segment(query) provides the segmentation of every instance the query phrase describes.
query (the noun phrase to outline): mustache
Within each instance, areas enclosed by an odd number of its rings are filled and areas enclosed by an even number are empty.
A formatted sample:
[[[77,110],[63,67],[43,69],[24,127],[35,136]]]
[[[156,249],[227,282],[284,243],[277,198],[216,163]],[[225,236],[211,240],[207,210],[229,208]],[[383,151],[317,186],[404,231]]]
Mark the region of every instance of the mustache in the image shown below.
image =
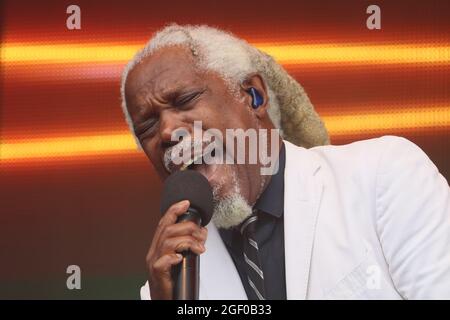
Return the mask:
[[[186,138],[177,143],[177,144],[170,147],[164,152],[163,158],[163,162],[164,166],[169,173],[172,173],[179,170],[184,170],[196,160],[202,157],[206,141],[200,139],[194,140],[190,138]]]

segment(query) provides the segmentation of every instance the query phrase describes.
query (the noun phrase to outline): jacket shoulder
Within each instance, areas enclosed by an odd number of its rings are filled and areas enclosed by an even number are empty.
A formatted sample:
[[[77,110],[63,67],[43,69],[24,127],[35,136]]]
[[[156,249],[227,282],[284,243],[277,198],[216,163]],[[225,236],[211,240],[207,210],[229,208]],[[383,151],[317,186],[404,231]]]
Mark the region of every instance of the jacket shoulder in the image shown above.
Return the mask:
[[[370,166],[377,166],[382,154],[393,145],[397,145],[403,149],[405,144],[413,144],[406,139],[395,136],[381,136],[383,137],[357,141],[343,145],[330,145],[314,147],[308,150],[315,154],[316,154],[331,167],[336,167],[336,166],[355,170],[360,167],[367,168]]]
[[[359,163],[366,167],[370,164],[377,165],[381,158],[388,158],[392,156],[398,157],[415,155],[421,157],[426,156],[422,150],[417,145],[405,138],[397,136],[391,136],[387,135],[382,137],[358,141],[343,145],[334,145],[320,146],[309,149],[312,152],[317,154],[326,161],[341,161],[349,165],[356,165]]]
[[[325,155],[330,154],[338,154],[355,153],[371,151],[374,152],[381,152],[385,149],[387,145],[409,146],[413,145],[417,147],[414,143],[405,138],[398,136],[387,135],[375,138],[357,141],[342,145],[327,145],[314,147],[310,149],[311,151]]]

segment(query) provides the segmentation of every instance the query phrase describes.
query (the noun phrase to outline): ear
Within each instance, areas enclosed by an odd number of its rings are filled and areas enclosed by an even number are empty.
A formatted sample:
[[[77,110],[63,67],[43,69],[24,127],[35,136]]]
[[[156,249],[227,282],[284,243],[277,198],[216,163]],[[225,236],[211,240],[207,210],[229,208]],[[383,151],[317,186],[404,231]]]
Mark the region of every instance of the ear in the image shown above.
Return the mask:
[[[262,77],[258,74],[251,74],[241,85],[241,93],[244,97],[246,103],[252,112],[254,112],[259,119],[264,119],[262,118],[268,117],[267,109],[269,105],[268,102],[269,98],[268,97],[267,88],[265,83]],[[247,91],[252,87],[256,89],[263,99],[263,103],[255,110],[252,106],[252,99],[251,95]]]

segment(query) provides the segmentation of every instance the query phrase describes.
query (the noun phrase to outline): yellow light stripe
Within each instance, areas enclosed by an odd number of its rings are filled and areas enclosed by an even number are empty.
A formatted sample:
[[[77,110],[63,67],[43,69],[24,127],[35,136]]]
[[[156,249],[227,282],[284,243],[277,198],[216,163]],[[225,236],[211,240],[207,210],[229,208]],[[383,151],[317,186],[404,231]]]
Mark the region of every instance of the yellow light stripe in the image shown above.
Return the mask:
[[[101,158],[101,156],[127,153],[132,154],[137,152],[136,143],[129,132],[118,132],[113,134],[93,135],[42,139],[20,140],[12,140],[4,139],[0,147],[0,161],[15,161],[47,158],[51,159],[60,158],[72,158],[80,156],[93,156]],[[416,109],[404,109],[397,111],[367,114],[339,115],[331,115],[322,117],[332,137],[351,135],[362,135],[372,133],[384,133],[394,131],[420,130],[438,128],[450,129],[450,106]]]
[[[436,46],[426,47],[414,45],[369,45],[365,46],[341,45],[337,44],[328,46],[318,45],[309,45],[261,46],[260,49],[275,57],[280,63],[287,64],[333,63],[353,63],[376,64],[434,63],[450,63],[450,46]]]
[[[20,44],[18,45],[6,43],[2,48],[1,61],[6,64],[25,63],[32,64],[49,63],[53,64],[72,63],[105,62],[105,63],[118,62],[124,62],[130,59],[142,46],[138,45],[113,45],[71,44],[39,45],[32,45]]]
[[[326,116],[322,117],[331,136],[341,136],[357,134],[380,133],[394,131],[400,131],[419,130],[437,128],[450,128],[450,106],[443,107],[423,108],[416,108],[396,110],[394,109],[390,112],[366,114],[354,114]]]
[[[41,158],[67,157],[86,156],[98,156],[110,154],[129,153],[137,152],[137,148],[133,138],[129,132],[121,132],[123,133],[84,136],[35,139],[28,140],[22,139],[0,144],[0,160],[4,161],[9,160],[19,160]]]
[[[437,45],[415,44],[385,45],[323,44],[312,45],[308,44],[301,45],[277,44],[255,44],[258,48],[274,56],[279,63],[288,64],[342,63],[359,64],[407,64],[411,63],[446,64],[450,63],[450,44]],[[45,64],[98,63],[126,63],[143,45],[131,44],[126,45],[110,44],[71,44],[37,45],[5,43],[1,49],[1,62],[7,64]]]

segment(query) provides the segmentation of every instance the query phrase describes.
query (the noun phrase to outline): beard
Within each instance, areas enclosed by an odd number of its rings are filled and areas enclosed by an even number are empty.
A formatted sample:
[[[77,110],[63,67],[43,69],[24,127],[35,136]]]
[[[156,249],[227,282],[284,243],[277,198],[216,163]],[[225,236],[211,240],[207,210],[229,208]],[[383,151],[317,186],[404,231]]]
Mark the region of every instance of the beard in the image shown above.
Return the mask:
[[[248,217],[252,214],[252,207],[247,202],[241,194],[239,185],[237,178],[236,173],[232,171],[232,181],[233,187],[228,195],[224,196],[219,196],[223,183],[220,183],[213,187],[214,205],[214,209],[212,219],[212,221],[217,228],[228,229],[239,225]]]
[[[212,185],[213,191],[213,198],[214,202],[212,220],[213,223],[217,228],[228,229],[239,225],[252,214],[252,208],[242,194],[236,171],[229,167],[224,171],[228,171],[228,175],[232,178],[228,182],[232,187],[226,188],[227,181],[224,177]],[[182,163],[174,163],[173,159],[173,155],[179,155],[182,150],[192,151],[196,151],[196,146],[200,148],[204,146],[205,142],[201,140],[196,141],[189,139],[183,139],[174,146],[167,149],[164,155],[164,167],[171,173],[178,170],[183,170],[187,168],[199,154],[195,154],[195,152],[189,153],[187,157],[182,157]],[[201,166],[195,170],[201,171]],[[203,168],[207,167],[203,164]],[[263,187],[263,182],[261,187]]]

